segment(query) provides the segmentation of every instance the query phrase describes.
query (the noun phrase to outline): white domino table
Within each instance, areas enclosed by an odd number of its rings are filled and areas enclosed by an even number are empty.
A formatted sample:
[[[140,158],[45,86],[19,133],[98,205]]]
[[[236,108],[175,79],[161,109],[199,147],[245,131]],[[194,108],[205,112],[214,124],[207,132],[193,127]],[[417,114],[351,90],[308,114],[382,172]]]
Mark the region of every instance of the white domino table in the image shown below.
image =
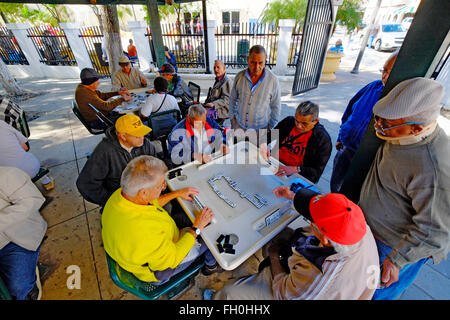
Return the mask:
[[[271,192],[274,188],[284,185],[289,187],[292,181],[301,181],[308,185],[314,186],[310,181],[298,175],[278,177],[273,174],[280,163],[275,159],[270,157],[270,164],[260,156],[257,147],[250,143],[242,141],[230,147],[230,153],[225,156],[221,156],[206,164],[201,164],[195,161],[179,167],[168,172],[165,177],[169,189],[173,191],[187,187],[194,187],[200,191],[199,195],[195,197],[195,201],[189,201],[177,198],[192,222],[202,206],[210,207],[215,215],[212,221],[201,233],[202,238],[222,268],[226,270],[232,270],[237,267],[280,232],[295,219],[300,216],[293,206],[292,202],[284,198],[278,198]],[[234,253],[221,252],[216,240],[222,235],[231,235]],[[302,225],[307,225],[307,221],[302,221]]]

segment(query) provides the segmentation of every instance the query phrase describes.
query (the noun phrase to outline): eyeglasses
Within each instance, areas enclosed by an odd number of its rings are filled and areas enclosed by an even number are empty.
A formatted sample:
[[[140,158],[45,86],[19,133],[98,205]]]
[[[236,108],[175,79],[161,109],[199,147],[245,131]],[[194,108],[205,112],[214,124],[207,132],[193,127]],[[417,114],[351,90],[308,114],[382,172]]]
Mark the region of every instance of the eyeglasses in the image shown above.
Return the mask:
[[[406,125],[415,124],[424,124],[421,122],[407,122],[402,124],[385,127],[384,122],[386,122],[386,120],[375,115],[376,129],[383,134],[385,134],[386,131],[396,128]],[[382,125],[380,125],[378,124],[379,120],[382,120]]]

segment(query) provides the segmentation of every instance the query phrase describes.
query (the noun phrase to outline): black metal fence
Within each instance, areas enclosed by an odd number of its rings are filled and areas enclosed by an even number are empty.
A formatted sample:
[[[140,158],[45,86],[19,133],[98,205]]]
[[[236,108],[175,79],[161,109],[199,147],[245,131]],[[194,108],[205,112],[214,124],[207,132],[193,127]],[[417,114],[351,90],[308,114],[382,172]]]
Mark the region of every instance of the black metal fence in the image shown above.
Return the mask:
[[[8,65],[17,65],[15,64],[30,65],[26,58],[15,38],[11,31],[4,26],[0,26],[0,56],[4,63]]]
[[[30,37],[40,57],[40,62],[49,65],[77,66],[77,63],[68,42],[64,31],[58,27],[35,26],[27,30],[28,34],[27,36]]]
[[[178,68],[206,68],[205,59],[205,48],[204,37],[202,29],[186,24],[161,24],[161,28],[163,43],[175,57]],[[152,54],[152,55],[156,61],[156,54],[152,40],[151,30],[148,27],[146,36],[148,37]]]
[[[278,30],[274,25],[270,24],[240,23],[233,23],[231,24],[223,25],[216,28],[215,34],[217,55],[218,59],[222,60],[227,67],[238,68],[245,68],[247,65],[247,61],[246,57],[250,48],[254,45],[261,45],[265,48],[267,55],[266,65],[270,68],[276,65],[276,57],[278,42]]]
[[[102,47],[103,38],[104,36],[99,26],[93,26],[89,27],[84,27],[80,28],[80,33],[79,37],[82,38],[87,50],[92,64],[95,70],[101,75],[105,77],[110,77],[110,72],[109,65],[107,61],[107,57],[106,52],[103,52]]]
[[[298,24],[294,29],[292,33],[290,46],[289,53],[288,63],[288,67],[294,67],[296,66],[299,54],[302,36],[303,34],[303,24]]]

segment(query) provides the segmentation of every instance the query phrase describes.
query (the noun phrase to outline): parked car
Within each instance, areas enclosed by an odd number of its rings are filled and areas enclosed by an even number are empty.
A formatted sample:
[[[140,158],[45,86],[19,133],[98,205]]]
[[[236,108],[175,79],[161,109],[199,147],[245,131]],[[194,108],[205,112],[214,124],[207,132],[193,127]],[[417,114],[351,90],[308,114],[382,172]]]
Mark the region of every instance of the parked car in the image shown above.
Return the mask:
[[[409,30],[409,28],[413,20],[413,17],[408,17],[403,19],[401,25],[402,23],[402,26],[406,29],[404,30]]]
[[[401,24],[381,24],[379,27],[378,32],[373,42],[374,49],[378,51],[385,50],[394,50],[400,48],[406,35],[407,31]]]

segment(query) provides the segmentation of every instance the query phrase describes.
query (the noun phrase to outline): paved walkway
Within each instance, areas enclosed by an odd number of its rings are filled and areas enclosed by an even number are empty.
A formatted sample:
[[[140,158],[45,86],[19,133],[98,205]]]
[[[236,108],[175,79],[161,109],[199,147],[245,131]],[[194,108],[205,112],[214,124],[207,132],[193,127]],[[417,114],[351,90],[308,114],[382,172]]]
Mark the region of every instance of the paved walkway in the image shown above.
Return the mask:
[[[42,164],[49,167],[51,176],[55,178],[56,188],[49,192],[42,192],[56,198],[53,202],[41,212],[48,223],[48,237],[41,248],[40,263],[45,266],[42,277],[43,283],[43,299],[136,299],[133,295],[129,294],[115,286],[109,277],[101,237],[99,208],[83,199],[78,192],[74,182],[86,161],[86,155],[91,152],[104,135],[94,136],[89,133],[71,111],[71,102],[78,79],[70,79],[63,81],[48,79],[32,81],[21,80],[24,88],[48,93],[21,103],[22,107],[30,114],[36,113],[39,117],[29,122],[31,132],[30,143],[32,152],[40,159]],[[293,114],[300,101],[310,100],[320,104],[320,120],[330,133],[334,145],[339,129],[340,119],[349,99],[364,85],[380,77],[379,69],[387,54],[385,53],[363,62],[361,66],[364,71],[357,75],[350,74],[355,55],[354,50],[343,60],[342,69],[336,73],[338,79],[329,83],[321,83],[317,89],[295,97],[290,95],[292,81],[282,81],[282,113],[280,119]],[[436,266],[428,264],[423,268],[414,284],[404,293],[401,299],[450,299],[450,262],[448,260]],[[225,284],[240,276],[256,272],[262,254],[258,252],[237,269],[208,277],[200,275],[196,277],[196,285],[185,294],[181,299],[201,299],[202,289],[207,288],[219,289]],[[67,281],[72,271],[66,272],[70,266],[79,266],[81,273],[81,289],[68,289]],[[329,192],[329,181],[335,150],[318,184],[324,192]],[[450,121],[442,117],[439,121],[450,135]],[[203,88],[208,88],[211,84],[211,80],[196,80]],[[105,79],[99,89],[109,90],[109,83]],[[206,90],[202,90],[202,96],[206,96]]]

